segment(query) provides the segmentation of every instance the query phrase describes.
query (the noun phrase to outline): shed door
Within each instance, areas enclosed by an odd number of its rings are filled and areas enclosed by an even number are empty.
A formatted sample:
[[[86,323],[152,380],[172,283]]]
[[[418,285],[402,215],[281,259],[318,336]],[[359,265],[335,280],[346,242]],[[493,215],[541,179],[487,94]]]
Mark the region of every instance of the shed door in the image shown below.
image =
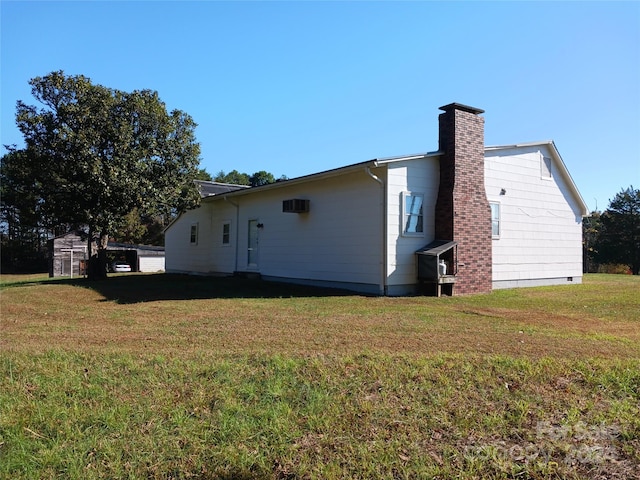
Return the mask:
[[[248,268],[257,269],[258,267],[258,248],[259,244],[258,233],[258,220],[249,220],[248,229],[248,255],[247,260]]]

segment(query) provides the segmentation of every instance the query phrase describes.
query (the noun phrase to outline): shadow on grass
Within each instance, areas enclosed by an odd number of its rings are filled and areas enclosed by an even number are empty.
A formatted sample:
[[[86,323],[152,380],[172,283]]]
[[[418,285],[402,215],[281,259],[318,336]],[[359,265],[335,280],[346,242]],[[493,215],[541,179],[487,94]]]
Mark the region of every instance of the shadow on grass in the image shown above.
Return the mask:
[[[53,279],[32,283],[58,285],[63,284],[92,289],[105,297],[105,301],[113,301],[123,304],[168,300],[208,299],[217,298],[278,298],[340,296],[354,295],[354,293],[343,290],[281,283],[238,277],[220,277],[198,276],[159,273],[155,274],[111,276],[105,280],[91,281],[83,278],[71,279]],[[24,286],[30,283],[19,283]]]

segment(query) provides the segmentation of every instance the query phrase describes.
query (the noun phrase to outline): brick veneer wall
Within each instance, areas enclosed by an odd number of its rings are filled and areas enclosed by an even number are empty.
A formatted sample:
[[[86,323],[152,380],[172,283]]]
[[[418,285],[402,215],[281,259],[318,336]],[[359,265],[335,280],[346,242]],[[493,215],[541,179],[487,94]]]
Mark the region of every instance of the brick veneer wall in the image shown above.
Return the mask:
[[[484,118],[480,116],[483,110],[454,103],[439,108],[445,112],[439,115],[439,149],[444,153],[440,158],[440,182],[435,214],[435,235],[437,239],[458,241],[457,271],[454,294],[465,294],[490,292],[492,288],[492,243],[490,207],[486,197],[484,178]]]

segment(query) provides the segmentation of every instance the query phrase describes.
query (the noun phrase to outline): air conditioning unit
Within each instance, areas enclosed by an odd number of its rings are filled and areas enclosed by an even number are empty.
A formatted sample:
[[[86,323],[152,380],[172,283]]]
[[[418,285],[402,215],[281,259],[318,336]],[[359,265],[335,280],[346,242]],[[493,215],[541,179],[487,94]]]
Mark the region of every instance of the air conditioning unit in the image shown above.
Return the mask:
[[[284,200],[283,203],[282,211],[286,213],[304,213],[309,211],[309,199],[291,199],[289,200]]]

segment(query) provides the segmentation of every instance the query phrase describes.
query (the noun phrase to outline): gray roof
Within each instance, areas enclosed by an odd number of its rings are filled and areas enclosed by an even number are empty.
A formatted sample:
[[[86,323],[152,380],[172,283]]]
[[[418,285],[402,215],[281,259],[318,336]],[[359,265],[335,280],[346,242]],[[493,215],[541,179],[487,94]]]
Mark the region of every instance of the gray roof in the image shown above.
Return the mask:
[[[195,180],[196,186],[197,186],[201,196],[203,198],[224,193],[228,193],[240,189],[249,188],[249,186],[243,185],[230,184],[224,183],[200,180]]]

